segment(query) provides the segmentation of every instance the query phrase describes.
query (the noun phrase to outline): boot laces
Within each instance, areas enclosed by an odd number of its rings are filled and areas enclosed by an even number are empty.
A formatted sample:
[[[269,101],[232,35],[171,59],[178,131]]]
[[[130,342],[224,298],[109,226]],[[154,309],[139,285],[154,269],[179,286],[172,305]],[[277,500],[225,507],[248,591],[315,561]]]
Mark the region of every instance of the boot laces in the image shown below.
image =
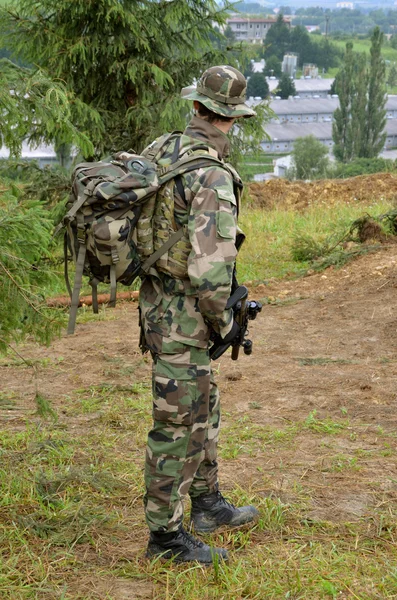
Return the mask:
[[[200,548],[205,545],[204,544],[204,543],[196,538],[185,530],[184,530],[180,533],[182,533],[184,540],[185,544],[193,548]]]
[[[224,497],[219,490],[216,493],[216,498],[217,498],[216,502],[218,502],[222,504],[226,507],[232,510],[235,510],[235,506],[224,498]]]

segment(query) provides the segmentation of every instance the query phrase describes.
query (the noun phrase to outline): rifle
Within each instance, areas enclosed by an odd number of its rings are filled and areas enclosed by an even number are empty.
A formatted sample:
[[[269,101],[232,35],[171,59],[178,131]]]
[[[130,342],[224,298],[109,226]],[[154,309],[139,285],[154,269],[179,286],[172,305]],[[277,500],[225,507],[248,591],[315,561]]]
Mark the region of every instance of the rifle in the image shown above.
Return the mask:
[[[248,289],[244,286],[238,286],[230,297],[226,305],[226,309],[233,309],[234,319],[240,326],[240,333],[233,341],[225,344],[220,337],[216,335],[212,338],[214,342],[210,349],[209,353],[212,360],[216,360],[232,345],[232,352],[231,356],[232,360],[237,360],[239,355],[240,347],[243,347],[245,355],[251,355],[253,347],[253,342],[246,338],[248,330],[248,320],[255,320],[256,316],[262,309],[262,303],[248,300]]]

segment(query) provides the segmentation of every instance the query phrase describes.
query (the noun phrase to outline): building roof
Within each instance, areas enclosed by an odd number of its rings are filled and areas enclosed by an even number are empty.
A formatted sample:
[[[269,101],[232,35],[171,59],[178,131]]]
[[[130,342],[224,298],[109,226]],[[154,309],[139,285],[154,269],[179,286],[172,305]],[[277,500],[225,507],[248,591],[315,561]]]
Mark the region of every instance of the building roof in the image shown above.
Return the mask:
[[[333,113],[339,105],[339,101],[338,97],[329,97],[325,98],[294,98],[274,100],[274,99],[270,101],[269,106],[277,116],[286,115],[309,114],[326,114]],[[385,110],[388,111],[397,111],[397,95],[389,95],[386,103]],[[261,101],[250,98],[247,103],[251,105],[256,105]]]
[[[257,18],[237,17],[232,17],[226,20],[227,23],[276,23],[277,19],[278,18]],[[292,20],[289,18],[285,17],[283,18],[284,22],[289,22]]]
[[[272,100],[269,105],[276,115],[312,114],[325,113],[333,113],[339,105],[339,98],[323,98],[319,99],[313,98],[291,98],[286,100],[281,99],[279,100]]]
[[[296,123],[285,123],[287,124],[270,123],[264,128],[272,141],[287,142],[294,141],[298,138],[312,135],[320,140],[327,140],[332,138],[332,123],[322,123],[315,122],[306,124]],[[263,143],[267,143],[265,139]]]
[[[266,132],[272,141],[279,141],[280,143],[294,141],[298,138],[311,135],[320,140],[332,140],[332,122],[324,122],[298,123],[290,122],[281,124],[275,123],[269,123],[266,127]],[[385,129],[387,136],[397,136],[397,119],[391,119],[386,122],[386,127]],[[265,139],[263,143],[267,143]]]
[[[329,91],[334,80],[333,78],[328,79],[314,78],[312,79],[295,79],[294,82],[297,94],[302,93],[308,92],[313,93],[319,92],[323,93]],[[271,92],[275,90],[279,83],[279,79],[273,79],[267,78],[268,85]]]
[[[335,79],[328,79],[314,78],[312,79],[295,79],[294,81],[295,87],[297,94],[305,92],[314,92],[318,91],[320,92],[329,91],[334,80]]]

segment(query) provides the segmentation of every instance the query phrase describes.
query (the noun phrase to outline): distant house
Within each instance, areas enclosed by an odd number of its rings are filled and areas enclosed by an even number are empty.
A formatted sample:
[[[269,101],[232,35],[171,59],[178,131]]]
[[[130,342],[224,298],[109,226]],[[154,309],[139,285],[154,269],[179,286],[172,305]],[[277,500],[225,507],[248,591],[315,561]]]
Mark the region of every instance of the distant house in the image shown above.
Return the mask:
[[[226,22],[232,31],[237,41],[246,41],[252,43],[261,43],[266,36],[271,26],[276,23],[276,19],[272,18],[245,18],[236,16],[226,20]],[[291,18],[284,17],[284,21],[288,27],[291,27]]]
[[[354,4],[353,2],[343,1],[344,2],[339,2],[336,4],[336,8],[341,9],[345,8],[348,9],[353,10],[354,8]]]

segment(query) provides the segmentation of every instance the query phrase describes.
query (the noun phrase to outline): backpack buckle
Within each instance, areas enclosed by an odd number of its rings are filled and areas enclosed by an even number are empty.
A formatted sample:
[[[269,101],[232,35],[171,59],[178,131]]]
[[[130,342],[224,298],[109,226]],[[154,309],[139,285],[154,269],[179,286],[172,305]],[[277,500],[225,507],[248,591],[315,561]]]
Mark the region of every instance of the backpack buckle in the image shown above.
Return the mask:
[[[86,238],[85,226],[77,226],[77,238],[80,244],[85,244]]]
[[[164,166],[158,170],[158,176],[161,177],[166,174],[169,170],[170,167]]]
[[[119,262],[120,260],[120,258],[116,248],[114,247],[112,247],[111,250],[111,254],[112,264],[115,264]]]

